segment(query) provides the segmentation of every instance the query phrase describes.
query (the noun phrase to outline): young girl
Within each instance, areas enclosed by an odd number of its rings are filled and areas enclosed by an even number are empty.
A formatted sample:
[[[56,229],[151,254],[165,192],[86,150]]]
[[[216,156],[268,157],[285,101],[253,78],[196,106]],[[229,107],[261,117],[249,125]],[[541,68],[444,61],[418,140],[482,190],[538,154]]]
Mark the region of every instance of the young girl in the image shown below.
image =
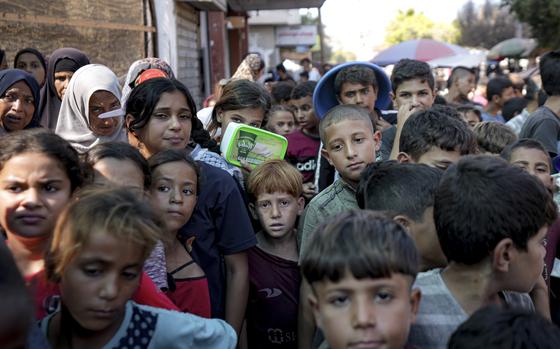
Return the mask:
[[[225,161],[215,153],[216,158],[204,156],[199,145],[209,139],[196,116],[196,107],[186,87],[176,79],[154,78],[135,87],[131,93],[126,105],[126,121],[130,141],[147,157],[166,149],[191,150],[187,146],[191,138],[198,145],[189,153],[198,163],[201,169],[200,188],[198,200],[191,218],[185,226],[181,228],[179,234],[184,241],[194,238],[192,249],[192,257],[203,270],[208,280],[213,317],[225,318],[239,333],[243,319],[248,293],[248,270],[246,250],[255,245],[256,241],[249,217],[237,184],[231,175],[221,169],[220,161]]]
[[[262,87],[258,83],[247,80],[233,80],[225,85],[220,98],[215,105],[212,114],[212,119],[208,127],[211,136],[219,142],[229,123],[234,122],[248,125],[259,128],[265,124],[265,118],[271,106],[271,99],[269,93]]]
[[[296,123],[295,114],[293,109],[287,106],[283,105],[274,105],[270,110],[267,123],[266,124],[266,129],[270,131],[280,135],[285,136],[291,133],[295,130],[297,125]]]
[[[126,139],[123,127],[124,115],[120,105],[121,92],[116,75],[108,67],[97,64],[89,64],[77,70],[73,75],[63,99],[55,131],[60,136],[70,142],[79,153],[84,153],[97,144],[110,141],[125,141]]]
[[[0,138],[0,223],[6,235],[6,243],[13,255],[17,265],[34,297],[36,316],[40,319],[55,308],[58,302],[59,289],[55,285],[46,282],[44,276],[44,254],[51,238],[55,223],[63,208],[70,201],[74,191],[82,185],[83,179],[82,169],[77,153],[68,142],[51,132],[43,129],[35,129],[12,133]],[[178,309],[163,294],[157,293],[157,289],[146,275],[141,280],[141,286],[134,299],[140,303],[174,309]]]
[[[136,304],[131,299],[139,283],[143,264],[160,236],[160,229],[150,208],[128,189],[120,188],[91,191],[84,194],[65,209],[58,222],[46,258],[46,272],[49,280],[58,284],[61,292],[60,310],[40,321],[40,326],[53,348],[112,348],[116,347],[169,348],[234,348],[237,340],[233,329],[221,320],[200,318],[193,315],[169,311]]]
[[[149,159],[150,169],[152,173],[152,184],[149,191],[151,203],[158,216],[163,218],[166,224],[166,236],[168,241],[165,247],[165,255],[168,274],[168,290],[166,294],[182,311],[205,317],[211,317],[210,301],[207,280],[202,269],[198,266],[190,255],[194,238],[182,242],[177,234],[180,228],[185,225],[192,215],[197,200],[198,190],[199,167],[184,151],[174,150],[165,150],[156,154]]]

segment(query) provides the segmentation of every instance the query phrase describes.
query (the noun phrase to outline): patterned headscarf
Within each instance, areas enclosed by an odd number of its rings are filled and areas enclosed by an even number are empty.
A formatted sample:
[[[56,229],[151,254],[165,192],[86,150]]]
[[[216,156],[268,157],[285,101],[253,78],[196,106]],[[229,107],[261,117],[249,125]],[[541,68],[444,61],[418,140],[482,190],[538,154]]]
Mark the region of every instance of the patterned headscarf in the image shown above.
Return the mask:
[[[136,80],[145,70],[152,69],[158,69],[164,72],[170,78],[174,78],[175,76],[172,69],[168,63],[164,60],[159,58],[153,57],[149,57],[147,58],[141,59],[134,62],[129,68],[122,92],[121,104],[123,109],[126,109],[126,102],[134,86]]]
[[[260,71],[264,68],[264,64],[262,58],[259,54],[255,53],[251,53],[245,57],[245,58],[241,63],[232,77],[232,79],[246,79],[252,81],[258,80],[258,76]]]

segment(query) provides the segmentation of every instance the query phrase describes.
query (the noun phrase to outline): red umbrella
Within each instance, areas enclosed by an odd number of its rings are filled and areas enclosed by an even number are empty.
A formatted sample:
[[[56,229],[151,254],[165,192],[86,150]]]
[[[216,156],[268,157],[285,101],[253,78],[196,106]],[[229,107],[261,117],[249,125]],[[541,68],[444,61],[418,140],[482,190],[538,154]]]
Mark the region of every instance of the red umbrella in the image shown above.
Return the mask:
[[[421,39],[417,40],[409,40],[390,47],[379,53],[371,62],[383,66],[397,63],[400,59],[407,58],[427,62],[435,59],[462,54],[469,54],[468,50],[456,45],[429,39]]]

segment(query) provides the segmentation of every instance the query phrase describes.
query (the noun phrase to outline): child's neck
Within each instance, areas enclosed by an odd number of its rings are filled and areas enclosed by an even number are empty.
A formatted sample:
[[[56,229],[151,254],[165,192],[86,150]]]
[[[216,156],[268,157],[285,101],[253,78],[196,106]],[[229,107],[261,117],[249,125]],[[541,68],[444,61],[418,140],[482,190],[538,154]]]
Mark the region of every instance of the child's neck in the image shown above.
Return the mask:
[[[475,265],[463,265],[452,262],[449,263],[448,267],[443,270],[442,277],[444,282],[451,293],[467,314],[470,315],[480,308],[490,304],[502,304],[498,294],[501,290],[495,282],[494,277],[490,263],[486,260]]]
[[[48,235],[43,237],[31,238],[16,237],[12,235],[7,241],[7,244],[16,262],[17,267],[23,276],[30,276],[35,274],[44,269],[44,254],[48,247],[50,239]]]
[[[489,102],[487,108],[486,107],[486,112],[490,115],[495,116],[500,112],[501,108],[493,102]]]
[[[294,261],[298,261],[298,254],[296,234],[295,228],[292,232],[281,238],[272,238],[267,234],[261,231],[257,235],[257,239],[258,243],[257,246],[266,252],[281,258]]]
[[[303,129],[301,130],[303,134],[313,137],[319,137],[318,127],[315,127],[311,129]]]

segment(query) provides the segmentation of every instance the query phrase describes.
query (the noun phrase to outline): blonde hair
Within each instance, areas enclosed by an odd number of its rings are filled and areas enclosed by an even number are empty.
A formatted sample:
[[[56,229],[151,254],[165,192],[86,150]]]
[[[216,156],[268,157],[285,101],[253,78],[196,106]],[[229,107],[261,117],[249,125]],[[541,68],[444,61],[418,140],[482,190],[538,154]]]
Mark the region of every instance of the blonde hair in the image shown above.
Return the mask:
[[[48,279],[55,282],[59,281],[67,266],[80,252],[88,242],[93,234],[105,233],[122,240],[134,243],[143,249],[143,261],[149,256],[156,243],[162,235],[161,224],[153,214],[151,208],[128,189],[124,188],[103,189],[95,188],[89,188],[77,194],[77,199],[69,204],[58,219],[50,246],[45,259],[45,268]]]
[[[255,198],[260,194],[264,193],[285,192],[297,198],[302,195],[303,186],[302,182],[303,182],[301,173],[291,165],[283,160],[270,160],[263,163],[254,169],[249,176],[247,184],[248,192]]]

